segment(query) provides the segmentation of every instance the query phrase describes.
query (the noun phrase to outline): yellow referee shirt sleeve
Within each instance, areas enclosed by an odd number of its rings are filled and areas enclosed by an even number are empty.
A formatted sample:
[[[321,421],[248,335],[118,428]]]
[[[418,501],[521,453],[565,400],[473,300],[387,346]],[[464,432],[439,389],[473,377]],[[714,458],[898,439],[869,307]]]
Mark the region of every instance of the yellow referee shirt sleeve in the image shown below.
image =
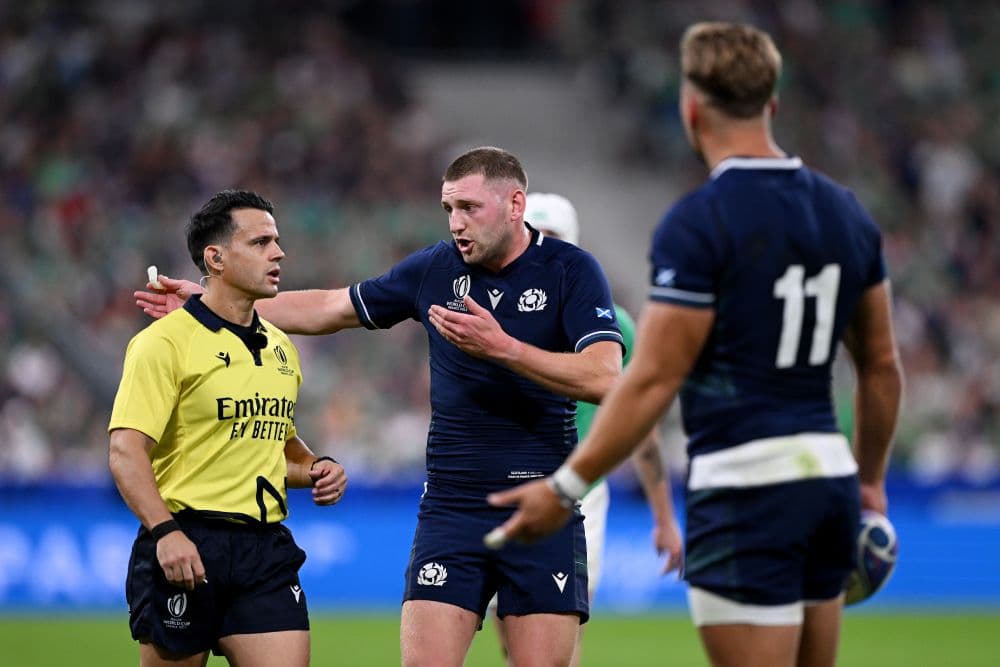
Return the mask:
[[[178,374],[180,366],[179,353],[173,340],[153,335],[147,329],[133,338],[127,347],[122,377],[114,403],[109,429],[129,428],[142,432],[158,443],[178,404],[180,385]]]

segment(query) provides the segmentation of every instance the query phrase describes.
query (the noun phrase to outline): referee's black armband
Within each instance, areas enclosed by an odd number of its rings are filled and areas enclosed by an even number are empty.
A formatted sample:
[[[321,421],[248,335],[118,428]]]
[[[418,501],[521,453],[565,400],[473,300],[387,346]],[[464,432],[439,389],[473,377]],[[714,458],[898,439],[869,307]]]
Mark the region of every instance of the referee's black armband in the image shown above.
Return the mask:
[[[316,463],[323,461],[329,461],[339,465],[339,462],[332,457],[328,456],[321,456],[314,460],[310,466],[310,470],[312,470]]]
[[[166,535],[175,531],[180,531],[181,527],[175,519],[168,519],[150,529],[150,533],[154,539],[157,542]]]

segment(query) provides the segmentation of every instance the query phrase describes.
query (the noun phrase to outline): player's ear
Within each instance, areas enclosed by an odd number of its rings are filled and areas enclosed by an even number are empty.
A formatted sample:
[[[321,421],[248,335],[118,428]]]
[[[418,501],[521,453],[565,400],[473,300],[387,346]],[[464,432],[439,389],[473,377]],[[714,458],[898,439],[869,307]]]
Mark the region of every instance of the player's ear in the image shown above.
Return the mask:
[[[209,245],[204,249],[203,254],[206,267],[215,271],[221,273],[223,269],[223,257],[222,248],[217,245]]]
[[[526,206],[526,196],[523,189],[517,188],[512,195],[512,206],[511,217],[512,221],[523,222],[523,218]]]
[[[778,113],[779,105],[778,96],[774,94],[768,102],[766,107],[768,112],[769,118],[774,119]]]

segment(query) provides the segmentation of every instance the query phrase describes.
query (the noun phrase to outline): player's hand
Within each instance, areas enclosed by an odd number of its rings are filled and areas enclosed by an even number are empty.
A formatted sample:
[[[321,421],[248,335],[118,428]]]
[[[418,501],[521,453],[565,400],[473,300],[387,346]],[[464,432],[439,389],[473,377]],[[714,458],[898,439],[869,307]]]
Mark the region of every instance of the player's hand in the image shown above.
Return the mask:
[[[169,278],[161,274],[158,279],[163,289],[157,289],[150,283],[146,284],[147,289],[152,291],[137,291],[133,293],[137,304],[147,315],[157,319],[182,306],[191,295],[203,293],[203,289],[197,284],[186,280]]]
[[[653,544],[659,556],[666,556],[666,561],[661,573],[666,574],[675,570],[680,574],[683,562],[683,540],[676,520],[671,517],[667,520],[656,522],[652,531]]]
[[[343,466],[330,460],[322,460],[315,463],[309,470],[309,475],[313,482],[312,491],[313,502],[317,505],[332,505],[338,503],[344,496],[348,479]]]
[[[175,530],[159,539],[156,546],[157,559],[169,583],[192,591],[195,586],[206,581],[206,572],[195,544],[181,530]]]
[[[454,311],[438,305],[432,305],[428,312],[429,319],[440,335],[466,353],[476,357],[490,359],[499,359],[512,356],[512,352],[518,343],[512,337],[505,333],[500,325],[489,311],[481,306],[469,295],[463,300],[469,312],[465,313]]]
[[[884,516],[888,516],[887,506],[888,502],[884,484],[880,483],[876,484],[872,483],[860,483],[860,500],[862,509],[867,509],[876,511]]]
[[[499,527],[506,539],[529,543],[550,535],[559,530],[572,517],[572,510],[561,506],[559,498],[545,478],[526,483],[505,491],[489,494],[487,500],[491,505],[501,507],[514,506],[518,508],[511,517]]]

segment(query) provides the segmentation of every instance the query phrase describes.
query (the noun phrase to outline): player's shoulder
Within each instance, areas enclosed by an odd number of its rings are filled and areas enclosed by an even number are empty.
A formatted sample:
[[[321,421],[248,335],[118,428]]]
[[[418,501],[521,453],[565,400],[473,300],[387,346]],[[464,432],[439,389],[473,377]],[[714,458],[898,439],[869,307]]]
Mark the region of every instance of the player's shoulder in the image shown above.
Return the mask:
[[[197,321],[183,308],[179,308],[156,320],[155,320],[134,335],[128,344],[128,348],[134,353],[162,353],[167,350],[174,350],[184,347],[189,340],[195,335]]]
[[[185,308],[179,308],[154,321],[135,334],[133,341],[138,339],[156,341],[175,340],[182,339],[191,335],[196,331],[195,325],[196,321]]]
[[[578,246],[560,239],[540,233],[534,242],[538,247],[539,251],[538,256],[543,263],[550,264],[554,263],[568,266],[583,263],[597,262],[592,254]]]

